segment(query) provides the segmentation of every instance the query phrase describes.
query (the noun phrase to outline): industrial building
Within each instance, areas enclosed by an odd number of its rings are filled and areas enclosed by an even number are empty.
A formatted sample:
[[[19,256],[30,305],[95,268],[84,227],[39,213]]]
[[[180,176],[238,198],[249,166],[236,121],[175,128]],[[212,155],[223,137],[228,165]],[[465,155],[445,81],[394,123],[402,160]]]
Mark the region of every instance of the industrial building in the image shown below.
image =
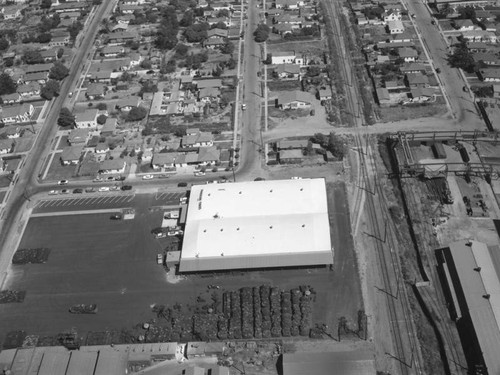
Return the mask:
[[[329,265],[333,264],[333,251],[331,243],[325,180],[320,178],[313,179],[301,179],[198,185],[192,187],[189,199],[179,272],[205,272],[236,269],[254,269]]]
[[[498,353],[498,346],[500,342],[500,283],[499,279],[500,263],[500,250],[498,246],[491,246],[475,241],[465,240],[450,244],[448,247],[436,250],[436,255],[438,262],[438,268],[444,293],[447,299],[450,315],[456,322],[470,371],[477,374],[500,374],[500,357]]]

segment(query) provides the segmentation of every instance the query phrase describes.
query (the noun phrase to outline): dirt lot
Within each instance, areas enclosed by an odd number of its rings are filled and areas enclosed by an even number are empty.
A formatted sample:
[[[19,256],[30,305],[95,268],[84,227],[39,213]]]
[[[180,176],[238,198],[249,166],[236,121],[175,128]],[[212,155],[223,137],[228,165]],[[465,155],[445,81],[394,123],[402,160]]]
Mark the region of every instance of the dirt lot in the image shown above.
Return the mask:
[[[386,108],[377,108],[380,123],[381,122],[389,122],[400,121],[417,118],[439,116],[444,115],[447,111],[446,105],[437,103],[423,106],[401,106]]]

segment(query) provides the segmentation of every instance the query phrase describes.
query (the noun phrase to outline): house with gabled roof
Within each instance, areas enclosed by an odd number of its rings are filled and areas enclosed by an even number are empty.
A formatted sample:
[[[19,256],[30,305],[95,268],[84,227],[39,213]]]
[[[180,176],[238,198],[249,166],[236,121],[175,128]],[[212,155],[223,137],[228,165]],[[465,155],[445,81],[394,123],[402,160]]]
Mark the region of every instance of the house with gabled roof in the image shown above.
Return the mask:
[[[1,98],[3,103],[6,104],[11,104],[20,103],[22,98],[20,94],[16,92],[17,93],[7,94],[2,96]]]
[[[83,112],[82,112],[75,114],[75,126],[78,128],[97,128],[97,124],[98,110],[96,109],[88,109]]]
[[[413,88],[418,88],[427,87],[429,84],[429,80],[427,76],[421,73],[407,73],[405,77],[405,80],[408,87]]]
[[[105,159],[100,165],[99,169],[99,173],[106,174],[117,174],[124,173],[126,168],[126,164],[125,160],[121,159]]]
[[[11,139],[0,139],[0,154],[8,154],[12,152],[15,145],[14,141]]]
[[[137,96],[130,96],[118,100],[115,106],[121,111],[129,111],[134,107],[138,107],[141,100],[141,98]]]
[[[393,21],[388,21],[387,24],[387,29],[390,34],[402,34],[405,30],[403,23],[401,20],[395,20]]]
[[[89,139],[90,135],[90,130],[87,128],[75,128],[77,129],[72,129],[68,136],[67,142],[71,145],[82,145],[86,144]]]
[[[280,64],[275,67],[274,71],[275,71],[279,78],[284,79],[298,79],[300,75],[300,66],[295,64],[290,64],[284,63],[286,64]]]
[[[34,112],[34,108],[32,104],[28,103],[24,103],[22,104],[2,107],[0,113],[0,117],[1,121],[5,124],[22,123],[31,121],[31,117]]]
[[[60,155],[60,161],[62,165],[77,165],[80,161],[82,156],[84,145],[72,145],[74,146],[69,146],[65,147]]]
[[[198,152],[198,163],[202,165],[213,164],[217,163],[219,161],[220,157],[220,150],[215,146],[211,146],[209,147],[201,147]]]
[[[90,100],[95,100],[104,98],[106,87],[104,84],[100,83],[91,83],[87,88],[87,89],[85,93],[85,97]]]
[[[115,57],[119,55],[119,54],[123,54],[125,52],[125,48],[122,46],[105,46],[101,49],[100,54],[101,55],[105,57]]]
[[[411,48],[401,48],[397,51],[400,58],[404,59],[405,62],[415,62],[418,58],[418,53],[415,49]]]
[[[181,144],[183,148],[187,148],[208,147],[213,146],[213,134],[206,132],[200,132],[193,134],[188,134],[182,137]]]
[[[300,91],[294,90],[296,91],[290,91],[280,92],[275,100],[275,104],[276,108],[284,109],[310,109],[315,99],[313,95],[307,92]]]
[[[18,86],[17,91],[22,97],[37,96],[39,96],[41,87],[39,83],[37,82],[29,82],[31,83],[23,84]]]

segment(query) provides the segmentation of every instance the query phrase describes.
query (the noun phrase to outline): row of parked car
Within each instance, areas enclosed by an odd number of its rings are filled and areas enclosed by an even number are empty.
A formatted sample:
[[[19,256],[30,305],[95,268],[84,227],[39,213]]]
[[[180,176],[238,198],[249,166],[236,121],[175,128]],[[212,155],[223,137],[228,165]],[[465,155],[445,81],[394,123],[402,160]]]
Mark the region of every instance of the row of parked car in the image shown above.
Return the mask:
[[[114,186],[108,187],[106,186],[98,188],[90,187],[84,188],[86,189],[81,188],[77,188],[72,190],[68,189],[56,190],[50,190],[49,195],[69,194],[73,193],[74,194],[90,193],[97,192],[104,192],[117,191],[121,190],[123,191],[132,190],[132,186],[128,185],[124,185],[120,187],[118,186]]]

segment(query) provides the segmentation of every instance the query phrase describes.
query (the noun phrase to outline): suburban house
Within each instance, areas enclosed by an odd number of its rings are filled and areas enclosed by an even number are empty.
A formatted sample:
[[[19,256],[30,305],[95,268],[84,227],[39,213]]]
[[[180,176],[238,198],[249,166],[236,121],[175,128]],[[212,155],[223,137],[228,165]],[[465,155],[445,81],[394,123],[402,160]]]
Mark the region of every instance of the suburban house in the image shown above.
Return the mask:
[[[0,115],[1,121],[5,124],[22,123],[31,121],[31,117],[34,112],[34,108],[32,104],[27,103],[23,103],[23,104],[5,107],[1,107]]]
[[[13,126],[3,127],[1,134],[4,134],[7,138],[11,139],[15,139],[20,137],[21,135],[21,129],[22,128]]]
[[[196,84],[197,89],[200,90],[204,88],[220,88],[222,85],[222,80],[220,79],[205,79],[207,80],[203,80],[193,81],[194,84]]]
[[[323,101],[324,100],[328,100],[332,99],[332,91],[330,87],[326,87],[325,89],[320,89],[318,93],[319,95],[319,100]]]
[[[178,153],[155,153],[153,156],[151,163],[152,168],[156,170],[161,169],[175,168],[175,160],[178,155]]]
[[[9,139],[0,139],[0,154],[7,154],[11,153],[15,144],[13,140]]]
[[[402,15],[399,9],[390,9],[383,14],[383,19],[385,23],[386,23],[390,21],[397,21],[397,20],[401,21],[402,19]]]
[[[128,112],[129,111],[134,107],[138,107],[141,99],[137,96],[129,96],[131,97],[126,97],[121,99],[117,101],[116,106],[116,108],[120,110],[120,111],[124,111]]]
[[[115,118],[110,118],[108,117],[100,132],[101,135],[104,136],[110,136],[115,134],[117,126],[117,119]]]
[[[6,104],[11,104],[20,103],[22,98],[20,94],[16,92],[17,93],[7,94],[2,96],[1,98],[3,103]]]
[[[220,23],[223,23],[228,29],[232,24],[231,18],[227,17],[218,17],[216,18],[209,18],[205,21],[211,26],[216,25]]]
[[[117,174],[124,173],[126,168],[126,162],[122,159],[105,159],[100,165],[99,169],[99,173],[106,174]]]
[[[208,40],[212,38],[227,38],[228,36],[228,30],[226,29],[215,28],[207,31],[207,36],[206,40]]]
[[[85,97],[89,100],[91,100],[102,99],[104,96],[106,87],[104,84],[100,83],[91,83],[88,87],[85,93]]]
[[[408,73],[405,78],[407,86],[411,88],[420,88],[427,87],[429,84],[429,80],[427,76],[421,73]]]
[[[391,21],[387,22],[387,29],[390,34],[400,34],[404,33],[405,29],[402,21],[400,20],[393,20],[395,21]]]
[[[213,37],[204,41],[203,42],[203,46],[206,48],[211,49],[222,48],[226,43],[225,39],[221,37]]]
[[[484,52],[480,52],[472,55],[475,62],[481,62],[485,64],[486,65],[500,65],[500,59],[497,55],[493,53]]]
[[[500,99],[500,84],[493,84],[493,98],[496,99]]]
[[[473,30],[471,31],[467,31],[462,33],[463,38],[470,42],[475,42],[496,43],[497,41],[497,37],[494,32],[482,30]]]
[[[279,160],[280,164],[295,164],[300,163],[303,161],[304,157],[303,151],[300,149],[288,149],[280,151],[279,152]]]
[[[89,139],[90,135],[90,130],[86,128],[79,128],[71,130],[67,140],[70,145],[82,145],[86,144]]]
[[[181,144],[183,148],[208,147],[213,146],[213,135],[208,132],[199,132],[188,134],[182,137]]]
[[[480,78],[484,81],[487,82],[500,82],[500,68],[487,68],[479,71]]]
[[[376,93],[378,104],[382,107],[386,107],[390,105],[391,103],[390,96],[389,92],[387,88],[378,88],[376,89]]]
[[[426,102],[432,99],[435,95],[434,90],[430,88],[414,88],[416,89],[411,89],[410,93],[410,97],[411,97],[413,102],[417,102],[419,103]]]
[[[45,62],[51,62],[57,60],[57,48],[52,48],[48,50],[41,50],[40,53]]]
[[[275,104],[276,108],[287,109],[310,109],[315,99],[311,93],[300,91],[287,91],[279,94],[275,100]]]
[[[25,75],[23,79],[24,83],[28,83],[35,82],[40,84],[44,84],[47,82],[48,78],[48,73],[44,72],[40,72],[38,73],[29,73]]]
[[[284,63],[286,64],[280,64],[276,66],[274,71],[275,71],[279,78],[284,79],[298,79],[300,75],[300,66],[298,65],[292,64],[288,64]]]
[[[7,7],[2,11],[5,20],[13,20],[21,18],[22,14],[21,13],[21,9],[17,7]]]
[[[133,14],[137,11],[142,11],[142,6],[136,5],[130,4],[132,5],[124,4],[120,4],[119,7],[121,13],[126,14]]]
[[[110,149],[107,143],[103,142],[99,142],[95,147],[94,150],[96,154],[98,161],[103,161],[106,157],[107,153],[111,150]]]
[[[201,147],[198,152],[198,164],[205,165],[212,165],[217,163],[220,159],[220,150],[215,146],[212,146],[208,147]]]
[[[98,109],[88,109],[83,112],[75,114],[75,123],[77,128],[96,128],[97,126]]]
[[[400,72],[404,74],[409,73],[425,73],[426,69],[425,65],[420,63],[405,63],[399,68]]]
[[[62,165],[77,165],[80,161],[82,154],[84,145],[76,145],[74,146],[69,146],[65,147],[60,155],[60,160]]]
[[[279,51],[277,52],[273,52],[271,55],[271,64],[275,65],[288,63],[289,64],[305,65],[304,64],[304,59],[302,58],[297,57],[294,51]]]
[[[398,50],[398,54],[400,58],[404,59],[404,60],[406,63],[411,62],[415,62],[418,58],[418,53],[415,49],[411,48],[401,48],[399,49]]]
[[[132,14],[124,14],[126,15],[116,17],[116,21],[121,24],[125,24],[128,25],[131,20],[135,20],[135,16]]]
[[[137,35],[135,33],[127,32],[116,32],[118,33],[113,33],[109,36],[107,45],[111,46],[115,46],[122,45],[130,41],[133,41],[137,39]]]
[[[48,74],[53,65],[54,64],[48,63],[44,63],[46,64],[38,64],[28,65],[23,68],[24,72],[27,74],[41,73],[45,73]]]
[[[70,37],[68,36],[53,36],[51,40],[48,44],[49,47],[55,47],[68,45],[70,41]]]
[[[300,0],[276,0],[275,3],[275,8],[278,9],[282,9],[295,10],[299,8],[304,6],[304,1]]]
[[[125,48],[122,46],[104,46],[100,52],[100,56],[101,55],[105,57],[115,57],[119,55],[119,54],[123,54],[125,52]]]
[[[72,2],[60,3],[60,5],[55,6],[51,7],[51,10],[57,13],[62,13],[73,12],[82,11],[87,5],[83,2],[74,1]]]
[[[17,92],[23,97],[35,96],[39,96],[40,94],[40,84],[37,82],[32,82],[30,83],[18,85]]]
[[[454,20],[453,22],[455,26],[456,29],[460,31],[466,31],[479,30],[482,28],[475,26],[471,19],[461,19],[459,20]]]

